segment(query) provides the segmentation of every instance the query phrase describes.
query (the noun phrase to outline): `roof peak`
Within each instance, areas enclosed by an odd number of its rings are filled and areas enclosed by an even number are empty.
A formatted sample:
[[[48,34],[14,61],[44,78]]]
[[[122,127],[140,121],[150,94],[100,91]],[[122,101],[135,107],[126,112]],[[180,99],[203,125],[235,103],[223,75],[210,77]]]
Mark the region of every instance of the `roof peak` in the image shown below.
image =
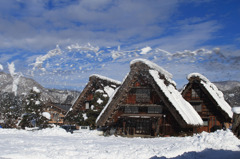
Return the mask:
[[[115,83],[119,85],[121,85],[121,82],[117,80],[112,79],[108,77],[97,74],[92,74],[92,76],[91,74],[89,78],[94,77],[104,80],[111,81],[109,82]]]
[[[190,73],[187,77],[188,81],[189,80],[192,78],[200,78],[198,79],[204,82],[207,83],[211,82],[207,79],[209,78],[207,78],[203,75],[199,73]]]
[[[130,62],[130,66],[132,67],[133,65],[137,63],[141,63],[147,65],[150,69],[155,70],[165,77],[165,78],[167,81],[175,86],[176,86],[176,84],[172,79],[173,75],[158,65],[157,64],[150,61],[146,59],[138,58],[139,59],[135,59]]]

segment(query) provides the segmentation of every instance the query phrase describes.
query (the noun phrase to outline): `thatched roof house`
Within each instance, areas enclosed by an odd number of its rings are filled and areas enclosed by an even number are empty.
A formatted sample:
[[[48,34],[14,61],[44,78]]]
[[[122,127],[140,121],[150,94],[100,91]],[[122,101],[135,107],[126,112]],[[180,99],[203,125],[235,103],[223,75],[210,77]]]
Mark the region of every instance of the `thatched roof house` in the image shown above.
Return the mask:
[[[200,128],[195,131],[199,132],[206,131],[208,132],[225,127],[229,127],[228,126],[231,121],[233,114],[233,113],[229,104],[224,100],[223,93],[212,83],[204,76],[198,73],[193,73],[188,75],[187,80],[188,78],[189,82],[185,87],[182,92],[183,97],[192,105],[204,121],[204,125]]]
[[[64,121],[64,118],[66,114],[72,105],[69,104],[55,103],[50,102],[48,103],[44,106],[44,109],[43,107],[45,113],[49,113],[49,119],[48,123],[53,124],[59,125],[63,125]]]
[[[175,83],[172,79],[172,75],[156,64],[144,59],[136,59],[131,62],[131,70],[119,88],[115,90],[108,103],[96,120],[96,125],[103,127],[108,127],[109,129],[113,129],[116,134],[125,135],[132,135],[136,136],[140,135],[149,135],[153,136],[160,135],[178,135],[183,132],[187,132],[191,131],[192,127],[201,125],[203,122],[199,115],[187,101],[185,101],[175,87]]]
[[[109,98],[117,87],[120,86],[121,82],[116,80],[111,79],[100,75],[94,74],[89,77],[89,81],[79,96],[76,100],[73,105],[69,110],[65,118],[67,122],[73,124],[77,124],[68,120],[73,117],[74,119],[74,116],[77,117],[79,113],[84,113],[84,119],[88,119],[86,112],[90,111],[94,111],[97,116],[106,104]]]

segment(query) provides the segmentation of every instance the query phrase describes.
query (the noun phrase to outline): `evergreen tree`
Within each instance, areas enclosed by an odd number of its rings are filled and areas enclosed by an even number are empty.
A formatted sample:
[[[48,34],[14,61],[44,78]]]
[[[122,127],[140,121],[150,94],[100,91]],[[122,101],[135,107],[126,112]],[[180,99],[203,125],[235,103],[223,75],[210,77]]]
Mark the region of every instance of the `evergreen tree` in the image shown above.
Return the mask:
[[[102,92],[95,92],[93,98],[92,102],[91,100],[91,105],[92,105],[96,108],[98,108],[98,112],[99,110],[100,112],[107,103],[109,98],[107,94]],[[101,101],[103,102],[99,102],[99,100]]]
[[[41,99],[41,95],[40,91],[37,90],[36,87],[35,88],[31,90],[24,101],[25,113],[23,116],[22,120],[20,124],[22,128],[29,127],[47,127],[48,125],[48,119],[43,116],[43,110],[44,104],[42,100]]]
[[[10,93],[6,92],[0,94],[0,120],[3,122],[2,127],[8,128],[12,128],[16,127],[17,121],[18,123],[18,119],[21,115],[22,111],[22,105],[21,101],[19,97],[14,95],[14,93]]]
[[[71,111],[69,114],[65,119],[66,122],[71,125],[73,123],[79,125],[84,125],[84,119],[82,113],[83,112],[79,112],[74,115]]]

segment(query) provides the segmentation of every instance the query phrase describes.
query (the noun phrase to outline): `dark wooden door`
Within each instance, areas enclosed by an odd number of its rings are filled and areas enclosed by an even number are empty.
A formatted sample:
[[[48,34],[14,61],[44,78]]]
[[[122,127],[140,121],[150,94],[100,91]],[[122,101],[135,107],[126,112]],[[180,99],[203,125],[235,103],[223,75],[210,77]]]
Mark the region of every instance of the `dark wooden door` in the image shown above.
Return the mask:
[[[136,129],[135,133],[137,134],[150,135],[151,133],[151,128],[152,124],[150,120],[151,119],[136,119]]]

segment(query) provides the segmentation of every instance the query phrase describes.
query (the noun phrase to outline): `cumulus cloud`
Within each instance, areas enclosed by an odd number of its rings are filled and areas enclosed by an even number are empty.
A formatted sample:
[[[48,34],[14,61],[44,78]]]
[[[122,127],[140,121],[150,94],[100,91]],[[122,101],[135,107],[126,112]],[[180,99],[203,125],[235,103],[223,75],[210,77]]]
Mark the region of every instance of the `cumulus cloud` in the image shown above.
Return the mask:
[[[116,1],[109,0],[99,1],[90,1],[86,0],[80,1],[71,1],[67,2],[63,1],[48,1],[36,0],[29,2],[8,0],[10,2],[0,2],[1,6],[11,6],[3,8],[2,7],[0,19],[0,31],[4,33],[0,35],[0,40],[5,39],[0,42],[0,47],[3,47],[7,48],[12,47],[28,49],[38,49],[47,48],[49,49],[56,44],[65,45],[69,45],[75,43],[83,43],[90,42],[102,46],[112,45],[111,46],[140,43],[149,39],[156,38],[160,40],[160,45],[163,38],[161,36],[166,33],[166,28],[169,24],[169,18],[176,13],[179,2],[175,0],[167,2],[165,1],[135,1],[120,0]],[[182,31],[181,27],[178,31],[183,34],[189,29],[188,33],[193,32],[189,26],[182,26],[186,29]],[[200,30],[208,30],[204,28],[200,28]],[[201,36],[208,34],[209,32],[206,33]],[[181,38],[181,35],[175,35],[178,36]],[[5,14],[7,18],[3,16]]]
[[[30,65],[33,65],[33,70],[35,70],[37,68],[41,69],[42,71],[46,71],[45,70],[42,66],[44,62],[45,61],[50,58],[54,56],[60,55],[62,53],[61,50],[58,45],[57,45],[55,49],[48,51],[48,52],[47,54],[43,56],[39,56],[36,58],[36,62]]]

